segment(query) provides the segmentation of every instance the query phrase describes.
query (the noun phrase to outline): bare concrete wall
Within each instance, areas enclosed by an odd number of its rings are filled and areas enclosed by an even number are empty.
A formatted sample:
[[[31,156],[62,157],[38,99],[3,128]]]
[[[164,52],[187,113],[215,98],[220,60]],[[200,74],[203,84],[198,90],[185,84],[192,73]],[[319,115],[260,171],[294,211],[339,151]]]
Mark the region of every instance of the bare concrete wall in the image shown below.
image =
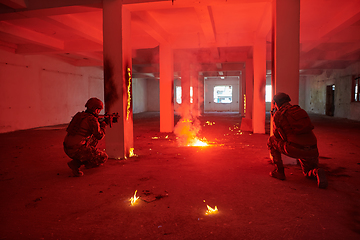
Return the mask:
[[[6,132],[37,127],[68,123],[76,112],[84,110],[86,101],[91,97],[97,97],[103,100],[103,72],[100,68],[92,67],[76,67],[49,57],[43,56],[23,56],[0,50],[0,94],[2,101],[0,101],[0,132]]]
[[[132,88],[133,92],[133,113],[138,113],[147,111],[147,83],[146,79],[135,79],[134,77],[133,82]]]
[[[305,94],[300,94],[301,100],[300,102],[303,102],[306,111],[319,114],[325,114],[326,106],[326,88],[327,86],[335,84],[335,106],[334,115],[335,117],[346,118],[354,120],[360,120],[360,102],[351,102],[352,86],[352,76],[355,75],[360,74],[360,63],[352,65],[346,69],[342,70],[327,70],[323,72],[323,74],[316,76],[307,76],[305,80],[301,81],[304,86]]]
[[[160,110],[160,95],[159,80],[155,79],[147,79],[147,111],[152,112],[159,112]]]
[[[239,77],[228,77],[222,81],[219,76],[218,78],[210,79],[205,80],[204,87],[205,85],[204,102],[204,111],[207,112],[217,111],[222,112],[239,112]],[[217,86],[225,86],[227,85],[232,86],[232,102],[230,103],[215,103],[214,100],[214,87]]]
[[[305,76],[300,76],[299,79],[299,106],[304,109],[306,108],[306,78]]]

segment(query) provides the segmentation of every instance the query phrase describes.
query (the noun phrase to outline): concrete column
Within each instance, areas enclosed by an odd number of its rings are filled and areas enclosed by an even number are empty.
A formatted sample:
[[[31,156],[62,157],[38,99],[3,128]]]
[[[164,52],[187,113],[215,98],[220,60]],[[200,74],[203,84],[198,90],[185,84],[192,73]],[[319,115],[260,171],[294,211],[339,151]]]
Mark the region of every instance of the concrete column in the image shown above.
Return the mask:
[[[253,72],[254,71],[253,66],[253,59],[247,59],[246,62],[245,70],[246,74],[246,90],[245,92],[246,94],[244,102],[245,102],[245,118],[248,119],[252,119],[253,103],[253,93],[254,89]]]
[[[239,91],[239,115],[240,113],[241,117],[244,117],[244,96],[246,93],[246,84],[245,77],[246,77],[244,72],[243,70],[241,75],[240,73]]]
[[[181,65],[181,81],[182,97],[182,101],[181,108],[182,116],[188,116],[186,115],[190,113],[190,63],[186,61],[183,61]]]
[[[173,77],[174,75],[173,68],[174,70],[173,63],[173,51],[170,45],[164,43],[160,45],[159,53],[160,57],[159,62],[160,60],[160,132],[172,132],[174,128],[174,81]]]
[[[198,73],[197,69],[191,69],[191,73],[190,71],[191,77],[190,75],[191,81],[191,86],[193,90],[193,101],[191,111],[193,116],[200,116],[200,108],[199,101],[200,103],[199,96],[199,86]]]
[[[245,65],[245,80],[244,78],[245,86],[245,91],[244,89],[245,96],[241,96],[243,97],[243,105],[244,113],[245,117],[242,118],[241,123],[241,129],[242,131],[246,131],[253,132],[253,125],[252,121],[253,115],[253,94],[254,90],[253,71],[254,71],[253,66],[253,59],[247,59]]]
[[[265,117],[266,107],[265,98],[266,76],[266,39],[264,38],[255,39],[253,59],[254,57],[254,94],[253,117],[253,133],[260,133],[265,134]]]
[[[273,42],[272,40],[273,48],[273,59],[272,82],[274,83],[273,88],[275,93],[284,92],[288,94],[292,100],[291,104],[298,104],[299,100],[299,40],[300,18],[300,0],[273,0]]]
[[[203,115],[204,113],[204,106],[205,90],[204,88],[205,84],[205,80],[203,75],[198,75],[198,85],[199,101],[199,106],[200,114]]]
[[[103,43],[104,67],[105,111],[109,113],[117,112],[120,116],[118,123],[113,124],[112,128],[108,128],[106,134],[106,151],[110,158],[122,159],[128,157],[131,149],[133,148],[133,124],[132,101],[132,91],[131,87],[132,83],[131,71],[132,67],[130,30],[130,25],[131,15],[129,10],[122,6],[122,0],[103,0]]]

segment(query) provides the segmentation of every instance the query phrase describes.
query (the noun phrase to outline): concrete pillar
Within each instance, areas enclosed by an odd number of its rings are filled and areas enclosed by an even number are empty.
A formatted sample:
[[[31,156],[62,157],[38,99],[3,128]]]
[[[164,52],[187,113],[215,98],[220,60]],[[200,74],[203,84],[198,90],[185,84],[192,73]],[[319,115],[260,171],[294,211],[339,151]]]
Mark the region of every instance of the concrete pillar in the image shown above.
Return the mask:
[[[246,93],[246,82],[245,78],[246,72],[245,75],[243,70],[241,74],[240,74],[239,91],[239,114],[243,117],[245,116],[244,109],[244,100],[245,100],[244,96]]]
[[[204,106],[205,90],[204,88],[205,84],[205,80],[203,75],[198,75],[198,85],[199,101],[199,106],[200,114],[203,115],[204,113]]]
[[[159,53],[160,57],[159,62],[160,60],[160,132],[172,132],[174,128],[174,81],[173,77],[174,75],[173,68],[174,70],[173,63],[173,51],[170,45],[164,43],[160,45]]]
[[[254,61],[254,93],[253,116],[253,133],[260,133],[265,134],[265,121],[266,107],[265,98],[266,76],[266,38],[259,38],[255,40],[253,57]]]
[[[246,74],[246,90],[245,92],[246,94],[244,102],[245,102],[245,118],[248,119],[252,119],[253,103],[253,93],[254,89],[253,74],[254,69],[253,68],[253,59],[247,59],[246,62],[245,70]]]
[[[110,158],[122,159],[128,157],[133,146],[133,124],[132,101],[132,91],[131,87],[132,83],[131,71],[132,67],[130,30],[130,25],[131,15],[129,10],[122,6],[122,0],[103,0],[103,43],[104,67],[105,111],[109,113],[117,112],[120,116],[118,123],[113,124],[112,128],[108,128],[106,134],[106,151]]]
[[[253,59],[247,59],[245,65],[245,80],[244,78],[245,86],[245,90],[243,91],[245,96],[242,96],[243,100],[243,105],[244,113],[245,117],[241,119],[241,129],[242,131],[246,131],[253,132],[253,120],[252,122],[253,114],[253,94],[254,90],[253,71],[254,71],[253,66]]]
[[[283,92],[287,93],[292,99],[291,104],[298,104],[299,100],[299,40],[300,18],[300,0],[273,0],[273,42],[272,40],[273,48],[273,60],[272,79],[274,93]]]
[[[182,112],[181,116],[188,116],[188,115],[190,112],[190,63],[186,61],[183,61],[181,64],[181,81],[182,97],[181,112]]]
[[[191,73],[190,71],[191,77],[190,75],[191,81],[191,86],[193,90],[193,101],[191,111],[193,116],[199,116],[201,115],[200,111],[199,88],[199,84],[198,73],[197,69],[191,69]]]

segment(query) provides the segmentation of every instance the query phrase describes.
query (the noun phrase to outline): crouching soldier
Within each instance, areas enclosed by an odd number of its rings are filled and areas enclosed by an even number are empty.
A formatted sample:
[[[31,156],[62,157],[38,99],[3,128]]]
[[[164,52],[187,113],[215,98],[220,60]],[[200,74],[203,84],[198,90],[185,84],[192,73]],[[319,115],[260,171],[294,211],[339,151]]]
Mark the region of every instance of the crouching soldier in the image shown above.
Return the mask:
[[[319,189],[320,188],[326,188],[328,184],[324,170],[318,167],[319,160],[318,159],[319,154],[317,146],[317,139],[312,130],[314,128],[307,113],[297,105],[292,105],[289,103],[291,100],[288,94],[282,93],[278,93],[273,98],[274,109],[272,110],[273,124],[273,131],[274,135],[269,138],[267,144],[274,161],[275,169],[270,174],[270,176],[281,180],[285,180],[284,166],[281,158],[281,154],[298,159],[301,165],[304,176],[310,178],[317,179]]]
[[[85,103],[86,110],[76,114],[66,129],[67,133],[63,143],[65,153],[73,160],[67,163],[74,175],[78,177],[83,176],[83,172],[79,170],[83,164],[87,168],[96,167],[107,161],[108,155],[104,152],[96,148],[97,142],[105,137],[105,130],[107,125],[106,121],[99,122],[99,114],[103,107],[102,101],[96,98],[91,98]]]

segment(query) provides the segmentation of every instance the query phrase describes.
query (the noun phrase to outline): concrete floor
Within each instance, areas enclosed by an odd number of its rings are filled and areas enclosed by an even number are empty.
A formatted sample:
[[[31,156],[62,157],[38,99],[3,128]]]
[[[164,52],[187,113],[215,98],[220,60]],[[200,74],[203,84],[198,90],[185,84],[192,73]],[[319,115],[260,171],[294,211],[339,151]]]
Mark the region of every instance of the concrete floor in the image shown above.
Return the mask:
[[[159,133],[159,113],[147,113],[134,115],[134,140],[136,157],[125,160],[110,160],[102,167],[84,170],[84,176],[80,178],[73,177],[65,162],[69,160],[61,148],[66,125],[0,134],[1,169],[0,174],[0,207],[0,239],[360,239],[360,122],[311,114],[318,140],[321,166],[326,169],[330,186],[326,190],[318,189],[316,182],[303,178],[300,166],[288,165],[286,169],[287,181],[280,181],[267,175],[273,168],[269,161],[266,143],[268,134],[252,134],[238,131],[241,119],[238,114],[206,114],[200,118],[203,126],[200,135],[213,144],[208,147],[179,147],[173,134]],[[129,200],[137,189],[140,199],[135,206],[130,206]],[[206,215],[207,205],[218,208],[218,214]],[[99,146],[103,148],[105,143],[101,141]],[[206,121],[216,122],[209,126]]]

